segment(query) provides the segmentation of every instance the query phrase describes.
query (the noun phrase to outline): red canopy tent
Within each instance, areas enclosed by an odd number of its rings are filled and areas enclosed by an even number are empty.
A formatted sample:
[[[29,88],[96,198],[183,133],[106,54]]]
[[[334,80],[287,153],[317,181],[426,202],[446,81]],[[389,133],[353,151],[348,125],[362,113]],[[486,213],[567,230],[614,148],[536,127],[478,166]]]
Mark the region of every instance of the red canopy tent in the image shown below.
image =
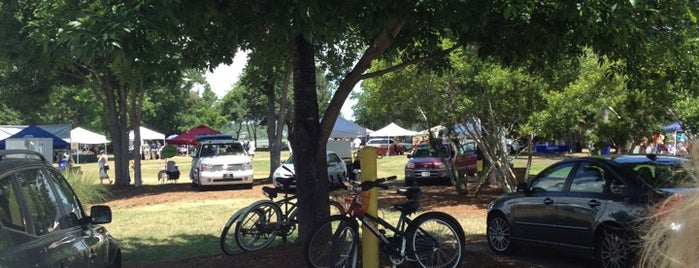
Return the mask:
[[[190,129],[182,133],[171,139],[167,140],[167,144],[182,145],[193,145],[197,144],[196,137],[198,135],[220,134],[220,132],[207,126],[202,124],[196,127]]]

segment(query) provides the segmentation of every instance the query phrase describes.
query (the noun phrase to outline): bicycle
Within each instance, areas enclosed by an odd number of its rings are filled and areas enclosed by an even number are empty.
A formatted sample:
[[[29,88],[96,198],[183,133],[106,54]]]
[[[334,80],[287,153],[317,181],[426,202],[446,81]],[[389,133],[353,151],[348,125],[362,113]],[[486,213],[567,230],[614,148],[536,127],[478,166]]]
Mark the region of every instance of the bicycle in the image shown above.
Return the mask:
[[[422,192],[419,187],[399,188],[396,193],[407,197],[408,201],[393,205],[400,213],[397,224],[393,225],[380,217],[374,216],[363,209],[360,200],[360,193],[376,187],[388,189],[388,186],[382,184],[387,178],[382,178],[372,181],[349,183],[348,189],[353,193],[348,214],[344,215],[334,215],[324,222],[316,226],[311,236],[304,245],[304,252],[307,264],[311,267],[356,267],[358,261],[359,235],[359,222],[378,238],[381,251],[388,255],[390,260],[394,267],[408,261],[415,262],[421,267],[458,267],[463,257],[463,250],[465,246],[465,235],[463,229],[456,219],[446,213],[438,212],[428,212],[421,214],[413,219],[408,218],[420,208],[417,199]],[[393,235],[388,237],[385,230],[390,230]]]
[[[281,236],[283,243],[292,243],[296,241],[298,228],[296,195],[288,195],[296,191],[289,186],[295,181],[294,177],[277,180],[282,184],[282,188],[274,188],[265,186],[261,189],[268,199],[257,201],[233,214],[225,224],[220,237],[220,246],[223,252],[229,255],[234,255],[246,251],[254,251],[262,249],[270,245],[277,236]],[[336,214],[341,215],[347,213],[343,206],[338,202],[330,200],[331,215]],[[279,194],[285,194],[281,200],[273,201]]]

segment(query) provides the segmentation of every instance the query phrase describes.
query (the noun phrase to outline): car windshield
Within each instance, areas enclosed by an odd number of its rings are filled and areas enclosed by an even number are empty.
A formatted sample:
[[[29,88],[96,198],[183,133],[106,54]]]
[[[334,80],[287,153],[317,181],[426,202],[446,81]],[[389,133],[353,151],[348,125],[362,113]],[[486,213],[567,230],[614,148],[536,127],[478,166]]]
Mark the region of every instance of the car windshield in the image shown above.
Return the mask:
[[[208,144],[203,146],[202,149],[201,156],[227,155],[245,155],[245,151],[241,143],[231,143],[229,144]]]
[[[288,156],[290,157],[286,159],[283,164],[292,164],[294,163],[294,159],[292,154],[291,156]]]
[[[419,146],[418,146],[413,154],[413,157],[443,157],[447,158],[451,156],[450,155],[448,147],[444,146],[440,146],[438,150],[433,150],[430,146],[426,145],[421,145]]]
[[[647,184],[655,188],[687,188],[695,186],[695,180],[681,162],[670,163],[666,162],[646,162],[642,163],[627,163],[622,165],[632,170]]]

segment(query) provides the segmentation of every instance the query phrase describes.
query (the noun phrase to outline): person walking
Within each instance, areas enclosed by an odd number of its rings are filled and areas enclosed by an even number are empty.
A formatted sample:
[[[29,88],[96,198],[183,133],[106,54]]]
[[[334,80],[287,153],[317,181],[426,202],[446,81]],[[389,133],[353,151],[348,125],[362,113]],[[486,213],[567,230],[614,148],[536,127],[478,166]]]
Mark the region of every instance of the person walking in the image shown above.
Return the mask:
[[[100,153],[101,154],[98,160],[99,172],[100,183],[103,183],[103,180],[108,180],[108,183],[111,184],[111,180],[107,172],[109,169],[108,158],[106,152],[103,150],[101,150]]]

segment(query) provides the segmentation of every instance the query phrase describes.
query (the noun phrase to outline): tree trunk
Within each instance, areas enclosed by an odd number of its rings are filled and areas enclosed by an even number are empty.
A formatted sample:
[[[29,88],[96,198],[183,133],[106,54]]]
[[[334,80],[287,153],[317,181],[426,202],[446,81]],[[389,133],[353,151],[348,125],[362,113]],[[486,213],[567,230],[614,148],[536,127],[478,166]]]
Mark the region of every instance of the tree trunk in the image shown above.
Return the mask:
[[[275,170],[281,165],[281,152],[283,148],[283,135],[289,103],[287,99],[288,94],[288,90],[291,74],[291,66],[288,67],[280,89],[279,104],[279,109],[277,112],[275,104],[277,100],[276,93],[276,83],[270,82],[267,96],[268,100],[267,125],[267,134],[270,145],[270,172],[268,176],[271,180]],[[270,72],[267,77],[273,77],[274,73]]]
[[[294,62],[293,66],[294,82],[295,125],[292,143],[294,150],[295,159],[294,163],[297,181],[297,191],[299,211],[299,236],[301,241],[305,241],[314,226],[329,215],[329,200],[328,196],[329,186],[327,178],[327,165],[325,153],[326,143],[320,140],[320,129],[316,89],[314,48],[311,43],[299,34],[294,39]]]

